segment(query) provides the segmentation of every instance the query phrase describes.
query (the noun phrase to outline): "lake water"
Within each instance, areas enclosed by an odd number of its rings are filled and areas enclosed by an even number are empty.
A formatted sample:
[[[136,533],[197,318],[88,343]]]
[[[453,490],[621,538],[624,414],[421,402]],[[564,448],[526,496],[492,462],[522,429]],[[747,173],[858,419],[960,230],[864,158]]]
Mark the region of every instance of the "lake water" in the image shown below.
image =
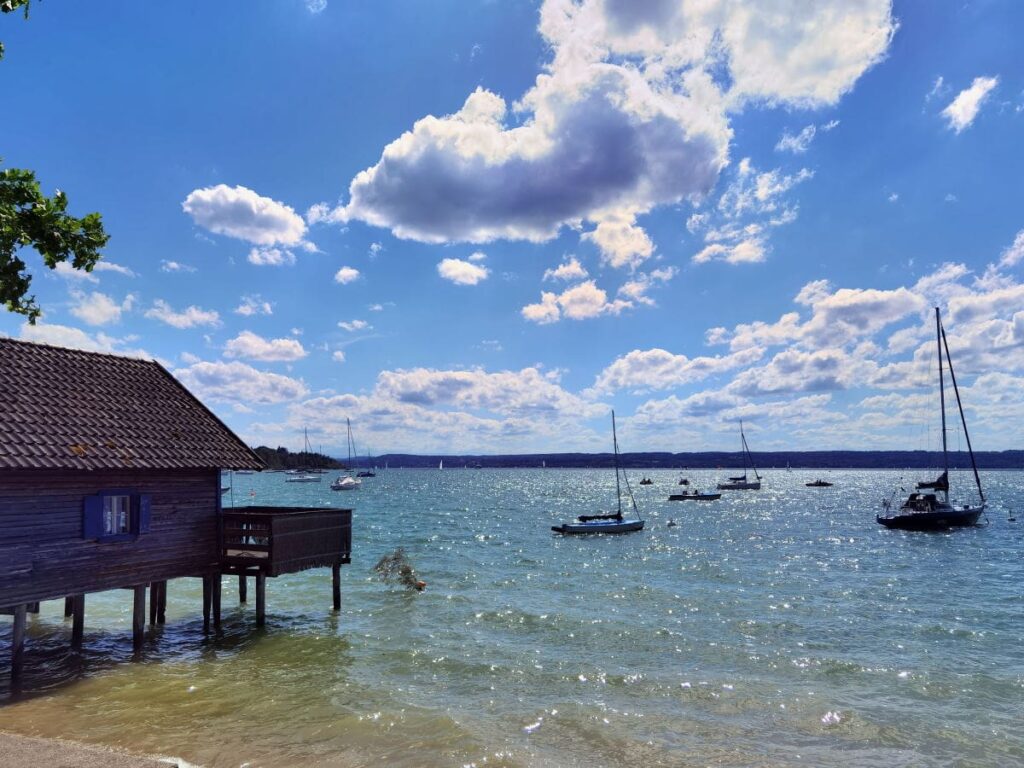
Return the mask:
[[[142,660],[131,663],[130,591],[88,597],[84,652],[71,655],[61,604],[49,603],[29,623],[25,693],[15,700],[1,687],[0,729],[114,745],[212,766],[709,766],[1007,766],[1024,764],[1024,473],[987,473],[990,525],[943,534],[888,532],[873,521],[881,498],[900,483],[898,472],[768,471],[761,492],[732,492],[716,503],[668,502],[679,473],[649,472],[656,484],[634,489],[648,529],[621,537],[558,538],[549,526],[614,503],[614,474],[606,470],[447,470],[383,471],[355,493],[334,493],[323,485],[286,484],[279,474],[234,477],[236,503],[354,506],[354,562],[343,569],[343,609],[332,614],[329,568],[268,580],[268,627],[255,631],[253,605],[239,606],[233,578],[224,580],[224,633],[203,638],[199,580],[171,582],[166,626],[148,634]],[[371,570],[379,556],[403,545],[428,589],[418,594],[382,584]],[[712,488],[716,472],[691,472],[697,487]],[[834,488],[806,489],[802,483],[824,474]],[[11,621],[0,619],[0,638],[6,655]],[[968,475],[954,472],[954,486],[967,490]]]

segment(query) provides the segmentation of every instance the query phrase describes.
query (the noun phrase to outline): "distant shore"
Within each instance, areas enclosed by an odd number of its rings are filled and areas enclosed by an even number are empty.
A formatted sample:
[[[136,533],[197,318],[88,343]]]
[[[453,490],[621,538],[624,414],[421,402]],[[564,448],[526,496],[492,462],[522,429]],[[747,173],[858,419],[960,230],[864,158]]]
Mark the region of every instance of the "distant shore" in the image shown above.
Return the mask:
[[[612,453],[563,453],[496,455],[422,455],[393,453],[359,459],[358,467],[423,468],[438,468],[442,461],[445,469],[532,468],[564,469],[575,468],[611,468],[615,462]],[[753,451],[753,460],[758,469],[783,469],[789,466],[794,470],[845,469],[933,469],[941,465],[941,452],[927,451],[841,451],[761,452]],[[744,463],[740,452],[705,452],[683,453],[655,452],[620,453],[620,466],[632,469],[666,469],[679,470],[722,469],[742,467]],[[989,451],[974,452],[979,470],[1011,470],[1024,469],[1024,450],[1010,450],[1001,452]],[[970,457],[965,451],[954,451],[949,454],[950,468],[955,469],[971,469]]]
[[[158,758],[138,755],[115,749],[52,738],[27,737],[0,731],[0,751],[4,768],[37,768],[41,766],[64,766],[78,768],[166,768],[170,766],[181,768],[196,768],[185,762],[172,758]]]

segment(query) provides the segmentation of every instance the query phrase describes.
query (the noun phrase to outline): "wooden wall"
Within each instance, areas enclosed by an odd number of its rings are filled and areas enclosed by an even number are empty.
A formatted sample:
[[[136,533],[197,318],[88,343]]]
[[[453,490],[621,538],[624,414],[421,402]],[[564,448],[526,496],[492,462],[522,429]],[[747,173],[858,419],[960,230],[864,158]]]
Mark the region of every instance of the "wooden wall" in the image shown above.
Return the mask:
[[[76,471],[54,470],[0,470],[0,607],[211,572],[217,568],[217,517],[220,501],[220,475],[218,470],[146,471],[128,470]],[[131,541],[107,542],[83,540],[83,497],[113,488],[129,488],[138,493],[152,494],[151,529]]]

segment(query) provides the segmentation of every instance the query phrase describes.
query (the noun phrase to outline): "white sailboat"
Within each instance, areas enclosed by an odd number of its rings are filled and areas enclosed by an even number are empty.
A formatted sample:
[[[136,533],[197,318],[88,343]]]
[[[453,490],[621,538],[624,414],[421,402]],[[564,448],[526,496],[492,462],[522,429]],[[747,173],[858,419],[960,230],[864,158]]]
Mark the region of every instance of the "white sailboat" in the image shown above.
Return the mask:
[[[321,483],[321,478],[319,471],[315,472],[305,469],[297,469],[286,472],[287,477],[284,482],[291,483]],[[307,455],[311,453],[311,447],[308,438],[308,431],[304,429],[304,451]]]
[[[349,469],[349,473],[338,477],[332,482],[330,488],[335,491],[341,491],[358,490],[362,483],[358,478],[353,476],[351,468],[354,449],[354,444],[351,427],[350,420],[346,417],[347,431],[347,445],[348,455],[347,466]]]
[[[744,473],[740,476],[730,477],[727,482],[720,483],[716,486],[718,490],[761,490],[761,477],[753,463],[752,457],[750,453],[743,429],[743,424],[741,419],[740,424],[742,453],[744,461]],[[753,472],[755,480],[749,480],[747,472],[748,466]]]

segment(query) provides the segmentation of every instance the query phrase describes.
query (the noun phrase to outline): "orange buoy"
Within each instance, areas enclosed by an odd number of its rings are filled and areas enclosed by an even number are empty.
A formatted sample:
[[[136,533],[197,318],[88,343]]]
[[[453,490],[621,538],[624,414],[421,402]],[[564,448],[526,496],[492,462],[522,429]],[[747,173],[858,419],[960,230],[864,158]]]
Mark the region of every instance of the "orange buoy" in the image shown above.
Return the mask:
[[[415,585],[416,589],[420,591],[422,591],[426,586],[426,582],[424,581],[417,581]]]

